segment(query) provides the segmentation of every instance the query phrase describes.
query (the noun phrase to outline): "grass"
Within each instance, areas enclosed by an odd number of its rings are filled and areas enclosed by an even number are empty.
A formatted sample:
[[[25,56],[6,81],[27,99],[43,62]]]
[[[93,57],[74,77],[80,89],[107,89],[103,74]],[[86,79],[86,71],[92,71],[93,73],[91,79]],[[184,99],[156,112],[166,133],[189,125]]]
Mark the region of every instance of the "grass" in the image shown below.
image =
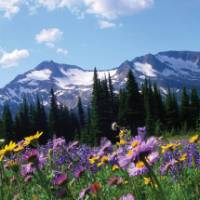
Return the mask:
[[[48,157],[44,167],[42,169],[36,168],[35,172],[28,174],[32,178],[26,182],[25,177],[21,175],[21,168],[24,152],[14,155],[14,157],[18,159],[18,163],[12,163],[9,165],[9,160],[13,160],[13,155],[13,154],[1,161],[0,162],[0,200],[55,200],[59,199],[72,200],[76,200],[80,199],[80,193],[84,188],[89,188],[82,199],[89,200],[118,200],[123,196],[130,194],[134,196],[136,200],[191,200],[200,200],[200,171],[198,166],[182,167],[187,163],[181,163],[182,168],[177,170],[174,176],[169,172],[162,176],[160,172],[160,167],[163,163],[164,156],[160,155],[160,160],[151,167],[150,171],[139,176],[130,176],[127,171],[121,168],[113,170],[112,164],[104,163],[103,167],[95,173],[88,168],[77,178],[75,178],[67,163],[57,166],[53,159],[51,149],[48,149]],[[55,176],[55,171],[59,169],[60,172],[67,174],[67,180],[61,184],[55,185],[51,183]],[[173,141],[183,139],[175,136],[168,139],[169,141]],[[148,184],[144,184],[144,178],[151,178]],[[152,177],[152,173],[154,173],[158,181],[158,185]],[[170,153],[175,154],[175,151],[183,151],[182,148]],[[95,183],[96,185],[92,190],[90,186]],[[108,182],[115,177],[116,181]],[[32,164],[36,166],[36,162],[32,160]],[[65,151],[60,149],[59,149],[59,153]]]

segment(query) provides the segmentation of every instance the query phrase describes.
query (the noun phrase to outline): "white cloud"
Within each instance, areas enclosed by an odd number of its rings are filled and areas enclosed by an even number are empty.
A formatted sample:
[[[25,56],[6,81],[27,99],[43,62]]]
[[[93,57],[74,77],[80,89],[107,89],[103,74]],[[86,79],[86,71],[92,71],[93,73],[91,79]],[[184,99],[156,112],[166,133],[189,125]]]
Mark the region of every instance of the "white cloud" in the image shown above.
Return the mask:
[[[0,0],[0,13],[2,12],[4,17],[9,18],[13,15],[19,12],[20,8],[20,4],[23,2],[20,0]]]
[[[16,49],[11,52],[7,52],[2,50],[0,52],[0,66],[3,68],[7,68],[12,67],[18,65],[18,62],[22,59],[29,57],[30,54],[28,50],[26,49],[22,49],[20,50]]]
[[[61,48],[57,48],[56,52],[59,54],[62,54],[67,55],[68,54],[68,50]]]
[[[57,8],[61,8],[66,7],[72,11],[74,10],[78,11],[83,10],[84,14],[85,13],[93,14],[99,17],[104,18],[111,20],[117,19],[117,18],[121,16],[133,14],[137,12],[150,7],[154,4],[154,0],[36,0],[38,1],[38,5],[45,7],[50,10],[53,10]]]
[[[47,46],[52,47],[54,46],[54,43],[60,39],[61,39],[61,38],[63,34],[63,33],[60,29],[56,28],[51,28],[49,29],[45,29],[41,30],[41,32],[36,35],[35,38],[38,43],[45,43]]]
[[[148,8],[152,6],[154,2],[154,0],[82,0],[84,1],[86,6],[87,6],[86,12],[92,14],[94,14],[103,18],[105,18],[111,20],[117,19],[117,18],[121,16],[130,15],[142,10]]]
[[[98,23],[99,28],[102,29],[106,29],[115,27],[117,25],[115,23],[104,20],[100,20]]]

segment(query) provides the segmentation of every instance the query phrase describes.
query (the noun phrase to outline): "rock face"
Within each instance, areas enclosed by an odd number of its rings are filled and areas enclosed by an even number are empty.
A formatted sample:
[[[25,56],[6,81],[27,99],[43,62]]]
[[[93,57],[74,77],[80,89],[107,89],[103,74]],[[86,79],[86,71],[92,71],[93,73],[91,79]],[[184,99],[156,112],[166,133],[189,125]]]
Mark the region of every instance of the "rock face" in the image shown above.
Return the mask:
[[[49,106],[49,92],[51,88],[54,88],[56,94],[59,102],[71,108],[76,107],[78,96],[80,96],[86,106],[89,102],[92,90],[93,74],[93,70],[85,70],[77,66],[64,64],[59,64],[52,61],[44,61],[35,68],[23,74],[18,76],[12,81],[0,90],[0,108],[7,101],[12,107],[14,109],[21,103],[23,95],[26,94],[30,100],[34,99],[38,93],[42,98],[45,105]],[[110,73],[116,91],[123,87],[126,81],[127,72],[131,69],[133,72],[139,84],[140,84],[144,81],[145,77],[149,78],[153,81],[156,81],[163,94],[167,93],[167,88],[173,88],[178,93],[184,84],[187,88],[196,87],[200,93],[200,52],[180,51],[168,51],[166,52],[161,52],[155,55],[149,54],[139,57],[134,58],[132,61],[125,61],[118,67],[110,70],[100,71],[98,73],[100,78],[102,79]]]

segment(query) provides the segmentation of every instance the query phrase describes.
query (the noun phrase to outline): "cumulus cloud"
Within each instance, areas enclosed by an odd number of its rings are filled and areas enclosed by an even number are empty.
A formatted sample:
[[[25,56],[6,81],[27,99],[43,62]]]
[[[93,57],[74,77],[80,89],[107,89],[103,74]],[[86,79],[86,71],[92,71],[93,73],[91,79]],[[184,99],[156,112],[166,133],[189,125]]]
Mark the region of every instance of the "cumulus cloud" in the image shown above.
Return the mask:
[[[39,43],[44,43],[48,46],[52,46],[53,48],[53,44],[60,39],[61,39],[61,38],[63,34],[63,33],[60,29],[56,28],[51,28],[49,29],[43,29],[35,36],[35,40]]]
[[[58,54],[62,54],[67,55],[68,54],[68,50],[61,48],[57,48],[56,51]]]
[[[148,8],[152,6],[154,2],[154,0],[38,0],[38,4],[51,10],[58,8],[66,7],[72,10],[75,9],[83,10],[83,12],[96,15],[96,16],[104,18],[111,20],[115,19],[121,16],[133,14],[144,9]]]
[[[3,13],[3,16],[7,18],[9,18],[13,15],[19,12],[20,8],[20,4],[23,2],[20,0],[0,0],[0,13]]]
[[[22,59],[29,57],[30,54],[28,50],[26,49],[22,49],[20,50],[16,49],[11,52],[7,52],[2,50],[0,52],[0,66],[3,68],[7,68],[12,67],[18,65],[19,61]]]
[[[112,22],[104,20],[100,20],[98,23],[99,28],[101,29],[105,29],[112,28],[116,26],[116,24]]]
[[[87,13],[88,14],[93,15],[99,19],[108,21],[112,21],[116,20],[122,16],[131,15],[148,8],[153,6],[155,0],[0,0],[0,11],[2,10],[4,12],[4,16],[8,17],[18,12],[22,4],[29,8],[30,12],[35,12],[38,8],[42,7],[46,8],[50,11],[61,8],[65,8],[75,15],[80,19],[83,19]],[[108,23],[102,23],[108,25]],[[99,27],[102,28],[101,24]],[[110,22],[110,24],[114,22]]]

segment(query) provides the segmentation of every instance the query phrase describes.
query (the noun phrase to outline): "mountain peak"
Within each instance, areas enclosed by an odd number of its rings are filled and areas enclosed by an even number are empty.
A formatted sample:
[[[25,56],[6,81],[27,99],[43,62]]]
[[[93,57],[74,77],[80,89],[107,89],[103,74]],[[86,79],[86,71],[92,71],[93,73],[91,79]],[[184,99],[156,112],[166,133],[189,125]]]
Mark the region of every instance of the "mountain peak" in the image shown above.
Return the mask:
[[[53,86],[59,102],[71,108],[75,108],[79,96],[81,97],[84,105],[87,105],[90,101],[92,90],[93,70],[85,70],[75,65],[60,64],[52,60],[41,62],[37,67],[25,73],[18,76],[12,81],[0,90],[0,107],[6,102],[7,102],[16,107],[21,103],[23,95],[26,94],[33,99],[39,94],[47,107],[49,104],[49,91]],[[172,88],[176,91],[180,91],[182,85],[186,85],[188,89],[195,86],[200,91],[200,82],[199,78],[200,74],[200,52],[184,51],[166,51],[155,54],[147,54],[143,56],[137,57],[130,61],[126,60],[117,68],[109,70],[102,70],[98,71],[99,77],[102,79],[110,73],[115,91],[116,92],[125,86],[127,74],[129,70],[132,70],[140,86],[146,77],[150,78],[152,81],[156,81],[164,95],[168,87]]]

